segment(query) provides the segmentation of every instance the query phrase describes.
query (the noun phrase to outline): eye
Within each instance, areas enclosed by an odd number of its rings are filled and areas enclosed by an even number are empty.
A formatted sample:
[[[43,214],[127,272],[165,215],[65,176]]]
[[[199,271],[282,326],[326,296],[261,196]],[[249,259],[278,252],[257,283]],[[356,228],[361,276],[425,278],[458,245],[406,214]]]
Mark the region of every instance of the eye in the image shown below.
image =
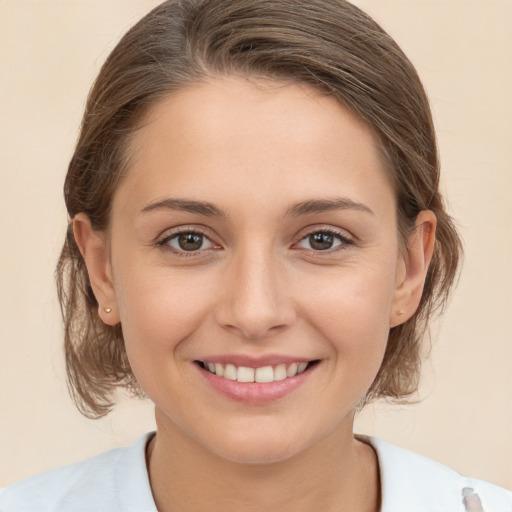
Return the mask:
[[[327,251],[343,245],[349,245],[353,242],[348,238],[340,233],[329,230],[320,230],[311,233],[306,236],[298,243],[298,247],[315,251]]]
[[[159,242],[159,245],[164,246],[169,246],[173,252],[196,252],[210,249],[216,247],[207,236],[200,232],[194,231],[181,231],[165,238]]]

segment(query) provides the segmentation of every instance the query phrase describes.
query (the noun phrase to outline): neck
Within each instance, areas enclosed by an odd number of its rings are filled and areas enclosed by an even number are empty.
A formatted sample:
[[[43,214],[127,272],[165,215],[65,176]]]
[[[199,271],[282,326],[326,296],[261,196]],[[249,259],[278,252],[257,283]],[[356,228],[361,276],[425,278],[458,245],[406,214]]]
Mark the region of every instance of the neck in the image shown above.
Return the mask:
[[[168,425],[160,429],[148,448],[148,469],[155,502],[160,512],[182,512],[239,510],[259,512],[263,510],[305,512],[321,510],[325,512],[377,512],[379,508],[380,490],[377,458],[372,448],[354,439],[351,432],[337,431],[313,446],[286,460],[267,464],[243,464],[224,459],[214,454],[183,434],[175,425]]]

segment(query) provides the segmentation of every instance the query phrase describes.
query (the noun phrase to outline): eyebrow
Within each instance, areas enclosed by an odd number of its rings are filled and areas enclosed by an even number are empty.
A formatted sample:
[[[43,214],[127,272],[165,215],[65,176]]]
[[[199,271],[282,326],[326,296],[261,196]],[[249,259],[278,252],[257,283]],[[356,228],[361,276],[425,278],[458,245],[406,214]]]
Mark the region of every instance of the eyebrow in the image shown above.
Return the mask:
[[[369,207],[362,203],[356,202],[348,198],[334,198],[330,199],[319,199],[303,201],[292,206],[286,213],[286,215],[295,216],[293,217],[304,215],[320,213],[336,210],[348,210],[350,209],[365,212],[374,215],[374,212]]]
[[[160,209],[168,209],[178,211],[185,211],[211,217],[226,217],[227,215],[221,210],[211,203],[203,201],[186,200],[182,199],[167,198],[162,200],[156,201],[149,204],[142,209],[141,213],[146,213]]]
[[[286,211],[285,216],[291,216],[296,217],[304,215],[314,214],[337,210],[346,210],[350,209],[365,212],[374,215],[374,213],[369,207],[362,203],[356,202],[348,198],[334,198],[330,199],[316,199],[308,200],[295,204]],[[210,217],[215,217],[228,218],[227,214],[210,202],[170,198],[156,201],[149,204],[142,209],[140,213],[146,213],[161,209],[168,209],[178,211],[184,211],[198,214]]]

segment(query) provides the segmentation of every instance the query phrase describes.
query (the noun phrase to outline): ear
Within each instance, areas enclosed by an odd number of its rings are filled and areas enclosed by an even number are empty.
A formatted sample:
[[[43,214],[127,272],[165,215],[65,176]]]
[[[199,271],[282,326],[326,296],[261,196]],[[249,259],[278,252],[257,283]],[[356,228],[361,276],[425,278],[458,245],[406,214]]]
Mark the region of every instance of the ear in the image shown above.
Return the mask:
[[[103,322],[108,325],[117,325],[120,321],[113,283],[111,266],[109,257],[107,241],[104,233],[93,229],[89,217],[83,213],[78,213],[73,220],[73,230],[75,239],[86,265],[91,285],[95,296],[99,305],[99,315]]]
[[[414,232],[408,237],[406,251],[399,263],[397,274],[397,279],[390,316],[390,327],[394,327],[403,323],[413,316],[417,309],[421,299],[427,273],[435,247],[436,217],[432,211],[425,210],[420,212],[416,219]]]

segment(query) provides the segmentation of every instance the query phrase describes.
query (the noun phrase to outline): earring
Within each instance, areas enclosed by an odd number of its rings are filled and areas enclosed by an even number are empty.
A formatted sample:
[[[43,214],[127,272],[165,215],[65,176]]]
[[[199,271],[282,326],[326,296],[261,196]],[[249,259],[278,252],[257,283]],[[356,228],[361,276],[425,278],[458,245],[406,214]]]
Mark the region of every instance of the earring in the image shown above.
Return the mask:
[[[106,313],[111,313],[112,311],[112,309],[108,307],[105,307],[104,310]]]
[[[400,310],[396,313],[400,316],[404,314],[404,311],[402,310]]]

